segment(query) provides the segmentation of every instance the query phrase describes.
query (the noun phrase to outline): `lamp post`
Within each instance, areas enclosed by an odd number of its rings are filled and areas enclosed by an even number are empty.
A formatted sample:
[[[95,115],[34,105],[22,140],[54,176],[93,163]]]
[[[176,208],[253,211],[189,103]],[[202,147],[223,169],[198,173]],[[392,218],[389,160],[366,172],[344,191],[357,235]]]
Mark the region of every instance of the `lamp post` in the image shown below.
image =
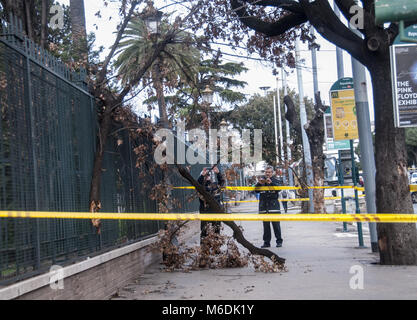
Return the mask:
[[[158,102],[159,110],[159,120],[162,127],[167,128],[169,127],[169,123],[168,118],[165,99],[163,93],[163,78],[161,70],[161,62],[158,56],[152,67],[152,74],[156,90],[156,94]],[[163,13],[153,7],[152,3],[148,2],[147,6],[142,12],[139,16],[145,24],[148,34],[148,38],[154,43],[156,43],[159,32],[159,26],[162,19]]]
[[[220,130],[225,131],[227,130],[228,125],[224,118],[223,118],[220,124],[219,123],[220,129]]]
[[[208,121],[208,123],[205,129],[208,148],[209,150],[209,162],[215,164],[216,160],[212,158],[215,154],[215,150],[217,150],[216,139],[215,137],[210,137],[210,129],[211,125],[210,112],[210,107],[213,102],[213,98],[214,92],[211,90],[209,85],[206,85],[206,87],[201,93],[203,106],[205,107]]]
[[[206,107],[207,115],[209,123],[209,129],[210,127],[210,122],[211,124],[210,115],[210,111],[209,109],[213,101],[214,92],[210,89],[209,85],[206,85],[206,87],[202,92],[202,99],[203,103]]]
[[[159,29],[160,23],[162,19],[163,12],[158,10],[157,9],[153,7],[152,3],[148,3],[148,5],[144,10],[141,15],[141,17],[145,23],[145,24],[150,35],[156,35],[156,37],[159,33]]]

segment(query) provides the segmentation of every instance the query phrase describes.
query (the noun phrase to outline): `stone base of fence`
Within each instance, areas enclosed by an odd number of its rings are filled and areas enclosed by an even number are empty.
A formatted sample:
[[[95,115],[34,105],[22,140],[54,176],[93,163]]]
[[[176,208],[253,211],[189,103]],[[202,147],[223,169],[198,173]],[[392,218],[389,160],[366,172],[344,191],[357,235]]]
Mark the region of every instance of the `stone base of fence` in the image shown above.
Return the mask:
[[[157,237],[153,237],[94,257],[65,267],[60,271],[63,276],[63,280],[61,284],[58,281],[51,286],[51,276],[54,281],[56,276],[49,273],[34,277],[27,280],[16,283],[7,287],[0,289],[0,300],[20,299],[23,300],[95,300],[108,299],[120,288],[137,278],[143,273],[147,267],[162,260],[161,253],[151,249],[151,245],[157,241]],[[180,240],[185,240],[193,236],[200,231],[200,221],[190,221],[186,226],[185,231]]]

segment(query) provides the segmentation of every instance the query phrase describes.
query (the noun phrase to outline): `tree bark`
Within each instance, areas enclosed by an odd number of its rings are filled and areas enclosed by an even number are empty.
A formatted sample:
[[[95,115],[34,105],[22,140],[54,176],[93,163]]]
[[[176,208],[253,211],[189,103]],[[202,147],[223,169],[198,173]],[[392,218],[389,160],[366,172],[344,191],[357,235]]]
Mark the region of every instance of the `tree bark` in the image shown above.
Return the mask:
[[[314,186],[324,186],[324,162],[325,156],[323,152],[323,147],[325,135],[324,134],[324,122],[323,115],[327,107],[323,106],[320,97],[320,93],[317,93],[315,99],[316,100],[315,109],[316,113],[312,121],[307,124],[305,129],[309,140],[314,178]],[[325,189],[313,189],[314,201],[314,209],[315,213],[326,213],[325,198],[324,200]]]
[[[30,39],[35,40],[33,26],[33,22],[32,15],[34,11],[34,9],[33,2],[30,0],[25,0],[24,4],[25,10],[26,25],[26,29],[27,35]]]
[[[409,190],[407,167],[407,156],[405,142],[405,130],[394,127],[394,117],[393,113],[391,79],[389,53],[380,56],[370,70],[373,86],[375,110],[375,142],[376,154],[375,158],[376,164],[376,202],[378,213],[408,213],[413,214],[414,212]],[[414,223],[384,223],[377,224],[380,259],[380,263],[386,265],[417,265],[417,231]]]
[[[156,93],[159,110],[161,124],[163,128],[169,128],[169,121],[167,113],[167,108],[164,94],[163,83],[163,78],[161,70],[161,63],[159,57],[154,64],[152,72],[153,82]]]
[[[97,147],[94,159],[93,171],[92,178],[90,186],[90,212],[93,213],[99,212],[101,208],[101,199],[100,201],[101,191],[102,164],[103,162],[104,152],[107,141],[107,139],[111,129],[112,119],[112,113],[109,109],[109,111],[103,113],[102,118],[99,125],[99,130]],[[92,225],[97,228],[97,233],[100,234],[101,230],[100,231],[101,221],[98,219],[92,219]]]
[[[85,15],[84,0],[70,0],[70,13],[72,34],[72,38],[74,51],[76,60],[81,61],[85,66],[88,62],[87,60],[88,56],[87,33],[86,30],[86,20]]]
[[[41,33],[40,44],[42,48],[47,49],[48,49],[48,22],[49,2],[48,0],[42,0],[41,9]]]
[[[324,137],[324,129],[323,114],[326,108],[322,104],[319,92],[316,96],[316,101],[315,108],[316,112],[314,118],[305,125],[306,132],[310,146],[310,151],[312,162],[313,176],[314,186],[324,186],[324,155],[323,151]],[[287,112],[285,116],[286,118],[301,136],[301,126],[295,108],[294,104],[290,96],[284,97],[284,102],[287,106]],[[314,211],[317,213],[326,213],[326,210],[324,196],[324,189],[313,189],[314,199]],[[303,212],[306,212],[307,208],[305,201],[302,205]],[[306,195],[308,190],[303,190],[302,194]],[[305,175],[305,164],[303,170],[303,175]]]

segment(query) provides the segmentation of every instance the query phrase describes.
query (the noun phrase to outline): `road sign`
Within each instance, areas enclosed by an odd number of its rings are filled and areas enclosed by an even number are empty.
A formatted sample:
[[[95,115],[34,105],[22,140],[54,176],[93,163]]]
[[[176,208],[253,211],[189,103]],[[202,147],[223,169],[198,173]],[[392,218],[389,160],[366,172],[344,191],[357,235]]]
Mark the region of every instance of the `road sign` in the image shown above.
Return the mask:
[[[395,126],[399,128],[406,127],[417,127],[417,44],[403,44],[396,41],[400,44],[394,44],[391,48],[391,66],[393,93],[394,119]],[[412,30],[416,30],[415,36],[417,39],[417,26],[413,26]]]
[[[339,141],[327,142],[327,150],[337,150],[350,149],[350,144],[349,140],[341,140]]]
[[[417,25],[412,25],[404,30],[404,36],[409,39],[412,39],[417,40]],[[395,45],[400,44],[410,44],[407,42],[402,42],[399,34],[395,39],[393,44]]]
[[[357,139],[358,137],[358,131],[356,113],[356,108],[353,84],[353,78],[342,78],[333,84],[330,90],[330,96],[332,116],[333,132],[334,141]]]

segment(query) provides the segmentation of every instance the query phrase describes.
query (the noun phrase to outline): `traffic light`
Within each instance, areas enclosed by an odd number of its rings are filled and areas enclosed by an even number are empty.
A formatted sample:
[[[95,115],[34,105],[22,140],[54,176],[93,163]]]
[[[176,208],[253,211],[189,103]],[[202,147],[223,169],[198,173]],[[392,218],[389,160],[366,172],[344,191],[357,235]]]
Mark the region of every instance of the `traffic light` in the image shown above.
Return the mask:
[[[417,19],[417,1],[413,0],[376,0],[375,5],[375,19],[377,24],[382,24],[388,22],[392,22],[409,21]]]

